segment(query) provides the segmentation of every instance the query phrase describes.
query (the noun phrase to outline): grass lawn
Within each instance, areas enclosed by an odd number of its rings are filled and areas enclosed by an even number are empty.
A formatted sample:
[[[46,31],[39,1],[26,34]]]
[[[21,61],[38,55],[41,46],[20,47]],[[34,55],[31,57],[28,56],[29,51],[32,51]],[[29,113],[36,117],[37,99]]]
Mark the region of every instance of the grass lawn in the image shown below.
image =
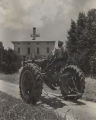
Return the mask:
[[[25,104],[25,103],[20,100],[14,98],[4,93],[0,92],[0,120],[66,120],[62,118],[58,115],[52,110],[51,109],[49,110],[45,108],[41,105],[34,106]]]
[[[96,79],[87,78],[85,79],[86,85],[85,83],[86,88],[85,86],[85,92],[83,96],[83,99],[96,102]],[[19,83],[19,74],[20,76],[19,71],[18,73],[12,74],[6,74],[6,75],[2,73],[0,73],[0,79],[6,81],[17,84]],[[49,88],[45,88],[47,89],[45,90],[50,92],[50,89]],[[56,91],[53,92],[57,93],[55,92],[59,93],[59,91],[54,92]]]
[[[18,84],[19,82],[19,72],[12,74],[8,74],[0,73],[0,80],[2,80],[13,83]]]
[[[86,78],[85,82],[86,80],[85,88],[86,86],[85,90],[85,93],[83,95],[83,99],[96,102],[96,79],[88,78]]]

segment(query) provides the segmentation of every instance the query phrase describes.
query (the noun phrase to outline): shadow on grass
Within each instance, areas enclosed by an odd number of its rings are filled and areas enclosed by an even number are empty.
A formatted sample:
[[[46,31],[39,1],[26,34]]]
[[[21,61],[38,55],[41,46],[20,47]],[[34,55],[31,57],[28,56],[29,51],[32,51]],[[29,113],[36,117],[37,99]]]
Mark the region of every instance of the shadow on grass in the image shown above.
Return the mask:
[[[65,106],[67,106],[67,103],[66,105],[63,101],[62,103],[63,99],[62,97],[58,97],[61,99],[55,98],[57,97],[51,98],[52,97],[47,98],[43,96],[41,98],[42,103],[45,104],[46,104],[55,109],[62,108]],[[81,105],[87,105],[85,103],[81,101],[77,101],[67,100],[68,101],[75,103],[75,105],[78,105],[76,106]]]
[[[64,107],[65,106],[67,105],[63,103],[61,98],[61,100],[60,100],[56,98],[47,98],[43,96],[41,98],[42,103],[44,104],[44,103],[55,109]]]
[[[86,105],[84,102],[80,101],[72,101],[72,102],[77,104],[75,105]]]

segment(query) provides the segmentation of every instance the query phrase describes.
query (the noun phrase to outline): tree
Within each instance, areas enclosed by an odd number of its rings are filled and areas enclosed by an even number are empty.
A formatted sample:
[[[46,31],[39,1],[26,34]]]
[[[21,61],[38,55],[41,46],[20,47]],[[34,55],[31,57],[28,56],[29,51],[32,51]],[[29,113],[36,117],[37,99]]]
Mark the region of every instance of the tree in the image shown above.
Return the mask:
[[[4,50],[3,59],[2,68],[3,72],[8,73],[13,73],[18,71],[21,66],[21,57],[14,52],[14,50],[10,49],[6,50]]]
[[[93,9],[91,10],[87,13],[87,15],[83,14],[85,13],[79,13],[79,15],[77,21],[78,22],[72,21],[71,22],[71,27],[68,33],[68,37],[67,48],[69,53],[70,59],[71,57],[71,62],[78,65],[86,74],[89,74],[91,70],[92,67],[90,63],[91,59],[91,55],[92,57],[96,51],[96,46],[95,48],[96,44],[96,9]]]
[[[3,43],[0,41],[0,66],[1,66],[2,62],[3,51],[4,51]],[[0,68],[1,68],[1,67],[0,67]]]

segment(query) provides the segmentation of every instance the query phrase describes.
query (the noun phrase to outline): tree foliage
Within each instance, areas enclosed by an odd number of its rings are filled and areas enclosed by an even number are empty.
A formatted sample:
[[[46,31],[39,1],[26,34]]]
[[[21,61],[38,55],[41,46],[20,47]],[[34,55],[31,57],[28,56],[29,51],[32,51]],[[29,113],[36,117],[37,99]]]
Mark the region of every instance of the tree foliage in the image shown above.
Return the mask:
[[[16,55],[18,54],[13,51],[15,50],[9,49],[8,50],[4,50],[3,52],[3,56],[2,67],[2,71],[6,73],[14,73],[18,71],[21,66],[21,57],[18,55]]]
[[[71,26],[69,31],[68,32],[68,36],[67,47],[69,54],[70,58],[69,56],[69,61],[74,64],[77,64],[86,74],[90,74],[92,70],[90,69],[93,69],[96,63],[96,58],[95,60],[96,56],[96,9],[91,9],[86,15],[83,13],[79,13],[79,14],[78,18],[76,22],[73,19],[71,22]],[[92,59],[95,62],[93,63],[95,64],[91,64]]]

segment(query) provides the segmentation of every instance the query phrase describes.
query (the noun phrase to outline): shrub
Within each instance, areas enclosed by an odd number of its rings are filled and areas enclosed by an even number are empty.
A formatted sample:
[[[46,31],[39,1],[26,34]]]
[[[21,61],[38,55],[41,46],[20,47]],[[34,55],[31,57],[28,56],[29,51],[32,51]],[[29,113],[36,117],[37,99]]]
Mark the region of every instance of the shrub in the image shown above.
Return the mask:
[[[14,73],[18,71],[21,66],[21,57],[15,53],[12,49],[7,49],[9,50],[5,50],[3,58],[3,61],[1,67],[3,72],[8,74],[9,73]]]

